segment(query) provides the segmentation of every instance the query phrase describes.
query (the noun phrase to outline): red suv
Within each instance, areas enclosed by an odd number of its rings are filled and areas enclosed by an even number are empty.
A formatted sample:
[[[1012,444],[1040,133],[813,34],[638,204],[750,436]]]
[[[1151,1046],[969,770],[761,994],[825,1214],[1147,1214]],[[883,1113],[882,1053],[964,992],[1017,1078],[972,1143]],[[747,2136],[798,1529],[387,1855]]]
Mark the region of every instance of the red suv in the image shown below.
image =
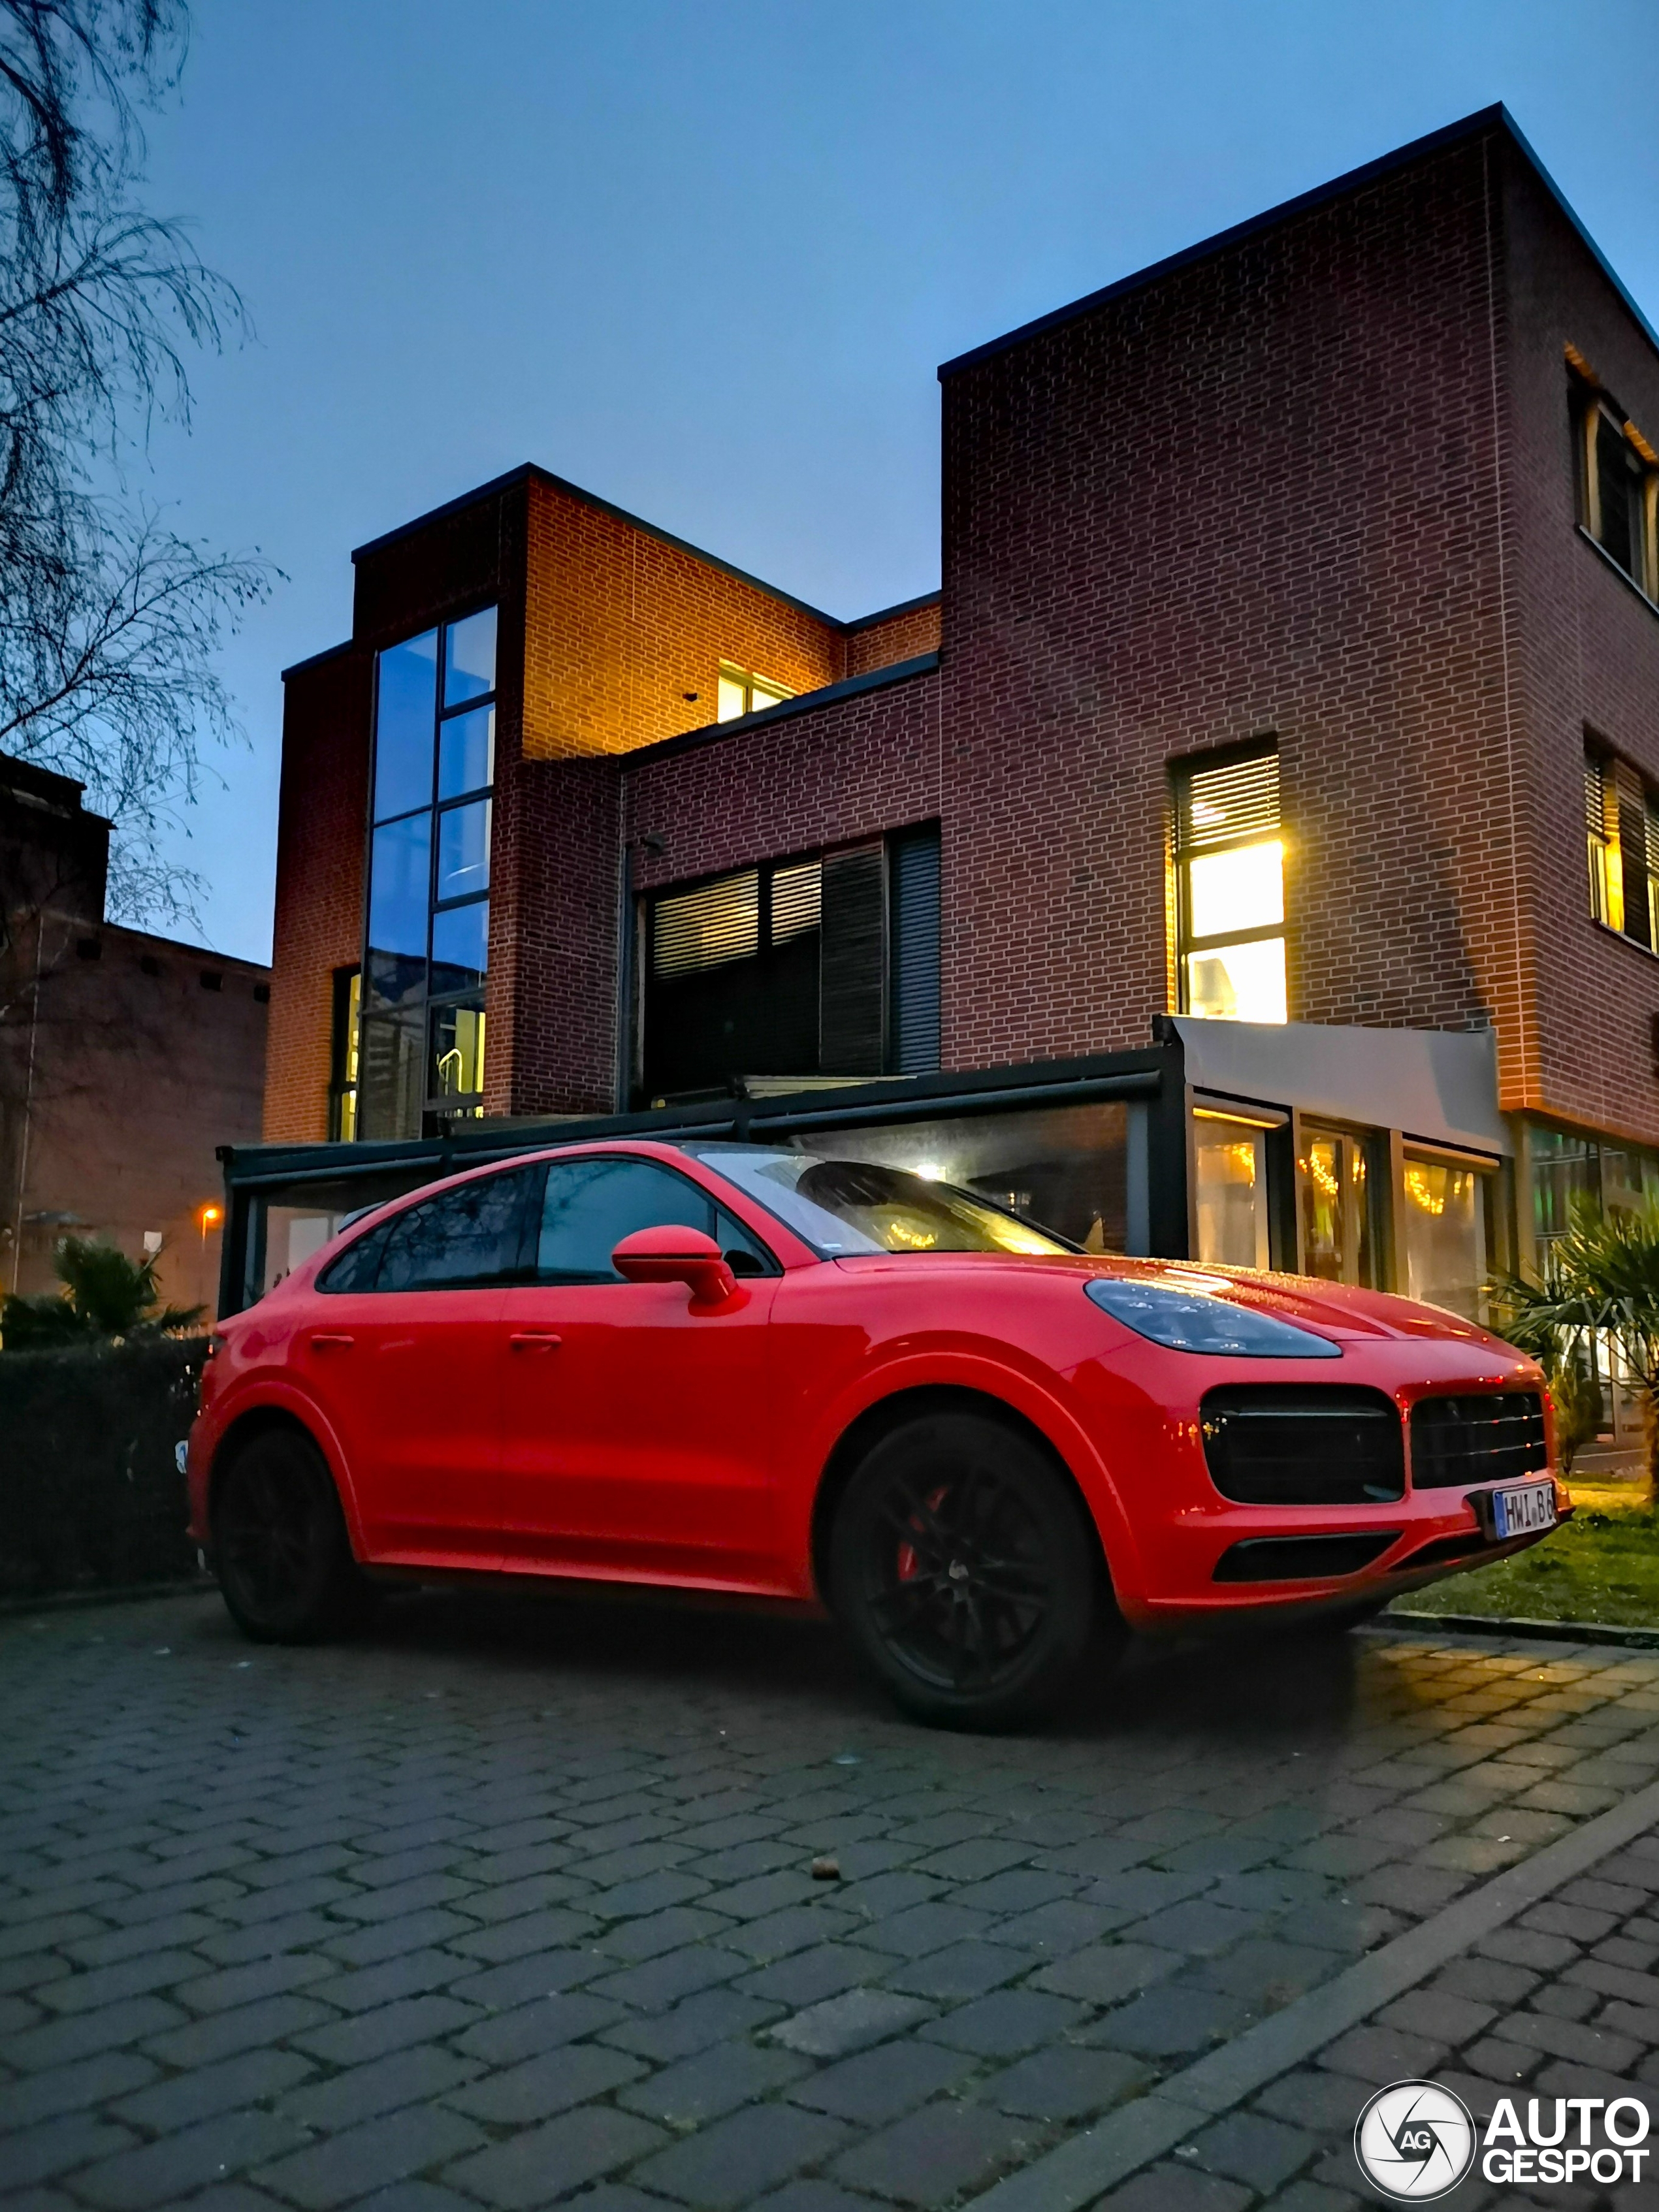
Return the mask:
[[[1048,1706],[1099,1634],[1291,1610],[1346,1625],[1411,1588],[1533,1543],[1571,1508],[1553,1476],[1551,1413],[1537,1366],[1469,1322],[1397,1298],[1297,1278],[1085,1254],[978,1195],[888,1166],[761,1146],[599,1141],[471,1171],[364,1215],[252,1307],[221,1324],[189,1449],[192,1522],[238,1623],[256,1638],[307,1639],[345,1625],[387,1580],[514,1575],[654,1584],[828,1604],[902,1706],[936,1723],[1006,1726]]]

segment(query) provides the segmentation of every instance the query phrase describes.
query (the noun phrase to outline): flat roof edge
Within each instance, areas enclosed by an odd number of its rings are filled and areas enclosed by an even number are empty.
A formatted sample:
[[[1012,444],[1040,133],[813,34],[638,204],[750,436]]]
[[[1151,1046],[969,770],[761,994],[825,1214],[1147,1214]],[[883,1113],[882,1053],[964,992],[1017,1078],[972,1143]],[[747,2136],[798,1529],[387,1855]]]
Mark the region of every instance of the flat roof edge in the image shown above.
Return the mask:
[[[1497,128],[1506,130],[1533,164],[1583,237],[1589,237],[1500,102],[1430,133],[1126,276],[946,361],[937,368],[939,380],[1095,312],[1105,305],[1240,244],[1304,213],[1342,197],[1437,152]]]
[[[928,605],[942,604],[942,586],[878,610],[874,612],[842,623],[840,627],[844,635],[851,635]]]
[[[940,653],[934,652],[874,670],[781,702],[775,706],[690,730],[614,757],[625,771],[641,760],[660,757],[781,722],[859,695],[892,685],[934,671],[940,665]]]
[[[285,682],[291,677],[331,660],[344,657],[353,651],[358,642],[354,639],[347,639],[286,666],[280,671],[281,680]]]
[[[354,564],[471,507],[532,481],[538,482],[767,595],[804,613],[838,635],[851,627],[841,619],[635,514],[534,463],[526,463],[355,548],[350,556]]]

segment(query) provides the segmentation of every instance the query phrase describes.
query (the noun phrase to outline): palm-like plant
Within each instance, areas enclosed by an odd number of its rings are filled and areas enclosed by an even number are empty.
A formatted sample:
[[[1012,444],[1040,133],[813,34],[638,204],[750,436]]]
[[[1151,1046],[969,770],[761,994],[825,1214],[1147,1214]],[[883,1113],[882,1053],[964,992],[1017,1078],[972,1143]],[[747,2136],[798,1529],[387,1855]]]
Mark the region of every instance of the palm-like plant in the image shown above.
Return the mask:
[[[175,1334],[189,1329],[199,1320],[203,1308],[162,1305],[155,1282],[159,1252],[136,1261],[111,1243],[69,1237],[61,1242],[54,1269],[64,1287],[60,1293],[6,1297],[0,1304],[0,1340],[7,1350],[50,1349]]]
[[[1544,1282],[1537,1285],[1511,1275],[1496,1286],[1496,1324],[1505,1337],[1540,1359],[1552,1376],[1571,1376],[1574,1383],[1588,1376],[1589,1338],[1599,1334],[1612,1345],[1638,1387],[1650,1493],[1659,1502],[1659,1201],[1650,1200],[1639,1208],[1607,1210],[1583,1199],[1573,1205],[1568,1232],[1552,1244]]]

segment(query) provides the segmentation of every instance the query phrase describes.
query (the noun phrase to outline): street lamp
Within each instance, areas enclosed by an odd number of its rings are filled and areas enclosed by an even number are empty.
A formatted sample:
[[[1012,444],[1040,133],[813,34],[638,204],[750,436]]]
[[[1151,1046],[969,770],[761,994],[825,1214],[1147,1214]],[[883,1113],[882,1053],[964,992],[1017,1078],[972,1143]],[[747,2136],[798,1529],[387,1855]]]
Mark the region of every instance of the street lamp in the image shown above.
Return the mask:
[[[198,1207],[197,1216],[200,1231],[200,1255],[198,1267],[198,1304],[208,1304],[205,1249],[207,1237],[210,1229],[216,1227],[222,1219],[222,1208],[217,1204],[208,1202]]]

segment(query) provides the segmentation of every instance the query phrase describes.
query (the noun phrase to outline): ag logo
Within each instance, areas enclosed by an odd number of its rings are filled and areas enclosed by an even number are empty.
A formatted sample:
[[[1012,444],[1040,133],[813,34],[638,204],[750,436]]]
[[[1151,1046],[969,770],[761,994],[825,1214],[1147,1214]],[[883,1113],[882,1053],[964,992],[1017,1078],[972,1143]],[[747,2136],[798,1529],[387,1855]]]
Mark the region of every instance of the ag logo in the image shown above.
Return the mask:
[[[1477,2131],[1468,2108],[1454,2094],[1429,2082],[1409,2081],[1391,2085],[1375,2094],[1363,2108],[1354,2131],[1355,2159],[1367,2179],[1383,2194],[1402,2202],[1420,2203],[1440,2197],[1457,2186],[1472,2167],[1477,2150]]]

